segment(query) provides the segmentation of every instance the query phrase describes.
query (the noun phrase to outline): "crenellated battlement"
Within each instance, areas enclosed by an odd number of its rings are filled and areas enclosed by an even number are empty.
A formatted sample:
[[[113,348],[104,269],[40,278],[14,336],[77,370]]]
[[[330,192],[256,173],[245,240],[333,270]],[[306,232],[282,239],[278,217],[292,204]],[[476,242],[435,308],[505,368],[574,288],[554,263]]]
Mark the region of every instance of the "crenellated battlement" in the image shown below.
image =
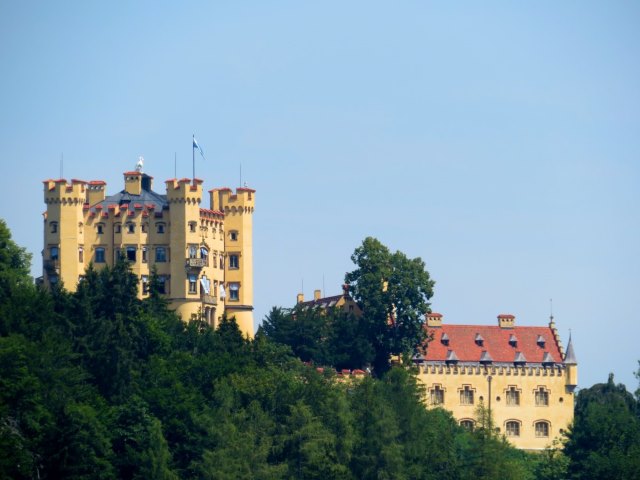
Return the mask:
[[[253,213],[255,204],[255,190],[244,187],[237,188],[235,193],[229,188],[226,187],[209,190],[212,210],[222,210],[225,214],[248,213]]]
[[[73,179],[68,184],[66,179],[50,180],[44,180],[44,200],[46,204],[72,204],[70,205],[84,204],[86,195],[86,182],[78,179]]]
[[[417,365],[419,374],[430,375],[449,375],[484,376],[488,375],[497,376],[531,376],[554,377],[562,377],[565,373],[565,366],[558,364],[552,366],[536,365],[517,366],[509,365],[494,365],[490,366],[478,365],[456,365],[434,364]]]
[[[202,194],[202,186],[203,180],[197,178],[192,180],[187,178],[181,179],[171,179],[166,181],[167,197],[169,203],[201,204]]]

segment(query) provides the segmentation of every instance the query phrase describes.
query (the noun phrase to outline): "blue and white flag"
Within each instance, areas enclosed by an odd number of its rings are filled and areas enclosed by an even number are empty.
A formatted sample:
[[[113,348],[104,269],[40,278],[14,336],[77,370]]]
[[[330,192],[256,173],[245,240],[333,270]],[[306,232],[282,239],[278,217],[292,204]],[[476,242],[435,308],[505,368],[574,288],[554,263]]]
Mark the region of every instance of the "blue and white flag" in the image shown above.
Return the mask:
[[[202,157],[205,158],[204,153],[202,149],[197,142],[194,135],[193,140],[193,150],[198,149],[201,154]]]

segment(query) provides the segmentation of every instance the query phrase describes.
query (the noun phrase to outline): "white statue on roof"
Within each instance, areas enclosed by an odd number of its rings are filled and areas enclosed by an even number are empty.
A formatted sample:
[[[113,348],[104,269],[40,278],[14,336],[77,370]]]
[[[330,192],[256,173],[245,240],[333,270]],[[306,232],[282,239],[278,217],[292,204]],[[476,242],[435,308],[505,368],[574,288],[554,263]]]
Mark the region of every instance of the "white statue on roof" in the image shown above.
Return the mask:
[[[142,173],[144,160],[143,156],[139,156],[136,165],[135,170],[140,173]]]

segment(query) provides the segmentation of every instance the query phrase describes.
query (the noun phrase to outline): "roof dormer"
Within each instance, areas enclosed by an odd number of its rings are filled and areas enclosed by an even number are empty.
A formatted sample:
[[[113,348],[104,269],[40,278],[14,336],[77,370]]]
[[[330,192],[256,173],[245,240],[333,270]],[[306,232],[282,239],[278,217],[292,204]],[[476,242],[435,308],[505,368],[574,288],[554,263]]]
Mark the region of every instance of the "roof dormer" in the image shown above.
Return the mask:
[[[449,335],[448,337],[447,333],[443,332],[441,338],[441,343],[444,345],[449,345]]]
[[[544,348],[546,343],[544,336],[540,335],[537,336],[537,340],[536,342],[539,347]]]
[[[509,343],[512,347],[516,347],[517,345],[517,337],[514,335],[516,334],[511,334],[509,338]]]
[[[476,333],[475,339],[475,343],[479,346],[483,346],[484,340],[484,338],[478,333]]]

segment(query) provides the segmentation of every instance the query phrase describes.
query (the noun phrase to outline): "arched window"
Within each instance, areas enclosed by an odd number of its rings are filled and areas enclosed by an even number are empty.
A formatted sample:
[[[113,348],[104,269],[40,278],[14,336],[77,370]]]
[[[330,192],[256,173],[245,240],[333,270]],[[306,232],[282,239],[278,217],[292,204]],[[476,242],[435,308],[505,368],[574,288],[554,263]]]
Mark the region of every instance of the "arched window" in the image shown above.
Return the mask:
[[[549,437],[550,430],[550,426],[549,422],[545,421],[539,421],[534,424],[535,431],[535,436],[538,437]]]
[[[474,428],[474,421],[470,419],[464,419],[460,420],[460,426],[470,431],[472,431]]]
[[[548,406],[549,404],[549,392],[546,388],[542,387],[539,387],[535,392],[535,405],[538,406]]]
[[[511,420],[506,422],[505,426],[506,430],[506,436],[511,437],[519,437],[520,435],[520,422],[515,420]]]

